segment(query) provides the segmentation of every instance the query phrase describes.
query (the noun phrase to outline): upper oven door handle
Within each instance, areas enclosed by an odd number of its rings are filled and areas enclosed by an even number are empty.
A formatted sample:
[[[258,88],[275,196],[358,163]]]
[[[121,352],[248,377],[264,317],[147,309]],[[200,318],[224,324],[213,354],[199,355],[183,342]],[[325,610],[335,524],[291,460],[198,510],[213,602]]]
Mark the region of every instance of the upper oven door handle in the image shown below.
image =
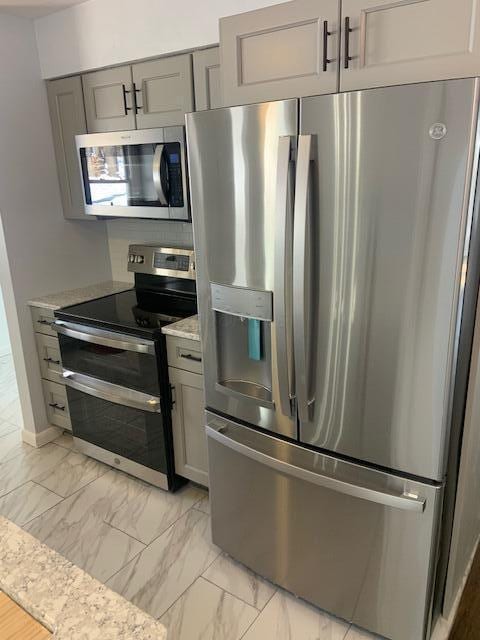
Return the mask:
[[[164,161],[165,145],[163,144],[157,144],[154,154],[152,167],[154,187],[159,201],[162,206],[168,206],[169,203],[168,198],[168,186],[166,190],[164,185],[168,185],[168,170],[166,161]],[[167,170],[166,174],[164,174],[165,167]]]
[[[146,340],[93,327],[64,322],[60,320],[56,320],[51,327],[58,333],[82,341],[123,350],[155,355],[155,342]]]
[[[126,388],[88,376],[64,369],[63,368],[62,373],[63,380],[66,386],[86,394],[117,404],[153,413],[161,413],[160,398],[153,396],[134,390]]]

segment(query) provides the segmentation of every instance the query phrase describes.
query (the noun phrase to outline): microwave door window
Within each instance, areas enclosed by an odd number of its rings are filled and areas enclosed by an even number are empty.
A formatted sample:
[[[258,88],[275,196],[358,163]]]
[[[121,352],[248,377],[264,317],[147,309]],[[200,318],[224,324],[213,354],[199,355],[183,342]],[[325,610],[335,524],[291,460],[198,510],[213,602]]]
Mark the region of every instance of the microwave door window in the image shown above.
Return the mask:
[[[153,178],[154,157],[156,144],[140,144],[118,146],[92,147],[81,149],[81,156],[87,204],[105,206],[161,206],[156,191]]]

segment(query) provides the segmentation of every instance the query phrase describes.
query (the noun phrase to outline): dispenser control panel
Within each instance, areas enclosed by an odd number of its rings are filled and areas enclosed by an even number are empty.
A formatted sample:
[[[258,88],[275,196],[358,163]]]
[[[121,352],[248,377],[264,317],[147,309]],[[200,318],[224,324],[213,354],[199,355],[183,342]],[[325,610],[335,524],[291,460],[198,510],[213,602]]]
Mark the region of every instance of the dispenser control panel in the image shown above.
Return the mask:
[[[272,321],[273,317],[273,295],[271,291],[257,290],[234,286],[211,283],[212,310],[221,312],[237,316],[256,319],[266,321]]]

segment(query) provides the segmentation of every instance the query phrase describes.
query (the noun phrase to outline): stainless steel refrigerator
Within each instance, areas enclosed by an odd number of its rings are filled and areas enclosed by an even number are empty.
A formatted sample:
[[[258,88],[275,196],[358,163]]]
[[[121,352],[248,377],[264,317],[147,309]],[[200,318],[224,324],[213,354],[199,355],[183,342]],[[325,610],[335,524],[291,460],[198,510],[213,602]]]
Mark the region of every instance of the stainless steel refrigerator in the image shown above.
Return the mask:
[[[475,78],[378,89],[206,111],[186,116],[204,370],[213,541],[230,555],[291,592],[340,617],[394,640],[417,640],[429,635],[448,459],[460,439],[478,284],[477,180],[479,83]]]

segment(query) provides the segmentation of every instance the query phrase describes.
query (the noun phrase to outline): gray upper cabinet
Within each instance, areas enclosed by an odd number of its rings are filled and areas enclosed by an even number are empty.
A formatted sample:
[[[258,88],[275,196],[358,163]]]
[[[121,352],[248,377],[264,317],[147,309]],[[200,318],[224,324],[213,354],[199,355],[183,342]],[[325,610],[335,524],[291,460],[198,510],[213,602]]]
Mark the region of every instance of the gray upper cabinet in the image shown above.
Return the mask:
[[[220,66],[220,48],[217,46],[210,48],[193,52],[194,87],[195,89],[195,109],[199,111],[223,107],[223,100],[221,87]]]
[[[335,92],[338,88],[338,45],[340,0],[295,0],[289,2],[221,19],[220,25],[221,75],[224,101],[226,105],[232,105]]]
[[[86,74],[82,76],[87,128],[89,133],[128,130],[136,129],[134,101],[131,66],[124,66]]]
[[[192,67],[192,61],[191,54],[175,56],[132,65],[133,80],[137,98],[137,128],[141,129],[177,125],[183,125],[185,113],[194,111]]]
[[[47,82],[47,90],[53,137],[63,210],[65,218],[95,220],[94,216],[87,216],[84,212],[83,196],[74,135],[87,133],[83,100],[81,78],[77,76]]]
[[[382,86],[479,75],[480,71],[480,17],[477,0],[402,0],[393,2],[389,0],[342,0],[342,55],[344,59],[347,44],[351,58],[348,62],[348,68],[342,63],[340,78],[340,89],[344,91]],[[347,34],[345,27],[346,18],[352,31]]]

